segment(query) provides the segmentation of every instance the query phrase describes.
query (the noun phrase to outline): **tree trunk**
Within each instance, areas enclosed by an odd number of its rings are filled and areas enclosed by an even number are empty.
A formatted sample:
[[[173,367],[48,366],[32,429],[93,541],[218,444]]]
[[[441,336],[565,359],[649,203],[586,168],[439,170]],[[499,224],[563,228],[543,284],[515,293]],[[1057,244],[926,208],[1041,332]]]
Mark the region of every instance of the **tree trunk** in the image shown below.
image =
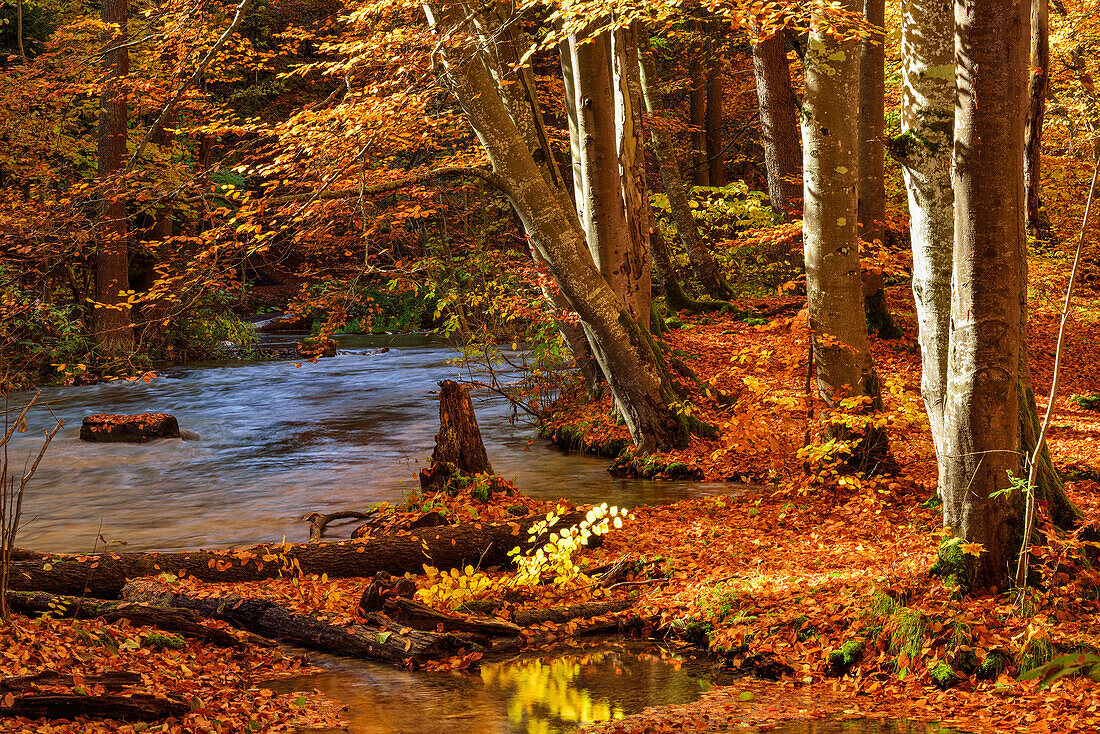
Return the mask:
[[[702,241],[688,201],[688,189],[681,175],[672,136],[662,125],[650,125],[651,142],[658,161],[662,181],[679,237],[705,293],[716,300],[730,300],[733,294],[721,273],[719,265]],[[640,79],[647,112],[654,117],[665,117],[667,112],[657,72],[657,67],[647,36],[640,37]]]
[[[637,237],[642,230],[632,228],[627,215],[627,203],[624,199],[624,177],[620,172],[620,143],[625,143],[620,126],[633,120],[622,105],[629,104],[629,95],[616,95],[612,69],[616,65],[611,32],[604,32],[594,39],[569,39],[577,106],[577,133],[579,140],[584,199],[579,213],[589,249],[598,269],[635,322],[648,328],[649,314],[649,294],[640,281],[648,272],[648,258]],[[637,197],[636,181],[631,181],[626,192]],[[627,178],[637,173],[630,161],[624,161],[634,170],[629,170]],[[620,97],[621,105],[616,105],[616,96]],[[630,151],[622,150],[625,156],[631,155]]]
[[[14,696],[10,705],[0,704],[0,717],[23,717],[31,719],[75,719],[82,717],[138,722],[154,721],[170,717],[182,718],[192,710],[188,703],[143,692],[136,692],[128,695],[107,693],[99,694],[43,693],[28,693]]]
[[[686,439],[686,422],[674,414],[670,406],[677,400],[668,382],[664,364],[647,332],[634,320],[589,257],[581,255],[585,235],[555,203],[556,197],[546,184],[482,63],[467,50],[447,48],[440,55],[455,95],[491,161],[496,182],[507,193],[562,294],[584,323],[595,353],[637,447],[643,452],[674,447]],[[426,8],[430,24],[443,34],[453,30],[453,21],[431,6]]]
[[[872,361],[864,317],[857,228],[858,204],[857,198],[858,170],[857,148],[859,85],[859,40],[838,40],[814,24],[806,56],[806,77],[802,127],[805,156],[804,187],[804,243],[810,327],[819,393],[828,406],[839,408],[842,398],[870,397],[868,409],[880,407],[879,385]],[[869,466],[885,455],[885,433],[869,428],[853,454],[856,465]],[[831,424],[826,434],[848,439],[836,424]]]
[[[929,420],[934,444],[942,467],[950,314],[952,257],[954,240],[954,197],[951,180],[951,158],[954,134],[955,75],[954,70],[954,19],[950,5],[942,0],[904,0],[902,11],[903,88],[901,115],[902,135],[891,143],[891,151],[901,162],[908,196],[913,263],[912,286],[915,298],[922,366],[921,390]]]
[[[99,228],[96,256],[96,305],[94,312],[96,339],[103,350],[110,354],[125,354],[133,350],[133,334],[124,291],[128,290],[129,261],[126,204],[121,183],[115,179],[124,169],[126,163],[128,106],[124,86],[129,70],[129,55],[126,47],[128,5],[127,0],[102,0],[101,15],[103,22],[111,25],[101,37],[105,48],[116,48],[104,55],[103,62],[107,75],[101,102],[98,137],[98,174],[102,197],[98,206]]]
[[[689,64],[690,85],[689,104],[689,120],[691,128],[690,139],[692,154],[692,180],[695,186],[706,186],[710,185],[706,146],[706,111],[707,89],[704,59],[705,51],[705,43],[700,43],[698,47],[691,50],[692,55]],[[702,24],[695,24],[701,30]]]
[[[716,35],[717,25],[711,22],[708,26],[708,43],[707,66],[705,134],[706,151],[710,186],[719,187],[726,185],[725,158],[723,143],[723,95],[724,91],[723,64]]]
[[[885,196],[885,119],[884,36],[877,32],[873,37],[864,39],[861,44],[859,107],[859,237],[864,247],[881,248],[885,240],[886,201]],[[901,335],[886,306],[883,277],[880,270],[863,273],[866,315],[869,327],[885,338],[896,338]],[[883,28],[885,21],[885,0],[864,0],[864,14],[866,21],[877,28]]]
[[[1026,194],[1026,214],[1028,231],[1037,238],[1049,231],[1049,222],[1042,214],[1040,207],[1041,144],[1046,108],[1046,99],[1049,82],[1050,57],[1049,48],[1049,15],[1048,0],[1032,0],[1031,21],[1031,66],[1028,90],[1029,101],[1026,126],[1026,153],[1024,169],[1024,182]]]
[[[1011,476],[1022,477],[1020,412],[1016,389],[1023,345],[1022,282],[1025,223],[1023,177],[1030,6],[1022,0],[999,0],[955,6],[956,100],[954,164],[955,226],[951,311],[952,329],[949,345],[943,476],[944,524],[956,538],[983,546],[980,555],[961,555],[963,581],[969,588],[1006,588],[1018,547],[1024,495],[1019,491],[996,495],[1010,486]]]
[[[451,481],[457,473],[467,479],[478,474],[491,474],[492,470],[479,429],[468,387],[451,380],[444,380],[439,383],[439,418],[440,426],[429,467],[420,471],[419,476],[421,488],[426,491],[439,491],[447,488],[458,489]]]
[[[753,59],[770,202],[773,209],[788,219],[797,216],[802,193],[801,180],[801,154],[798,123],[798,101],[791,86],[789,64],[787,57],[785,35],[780,31],[753,46]]]
[[[652,266],[649,254],[649,226],[651,207],[647,193],[641,83],[639,73],[638,22],[616,31],[612,36],[614,97],[616,116],[617,147],[621,179],[621,187],[628,231],[628,248],[618,268],[622,271],[625,302],[630,305],[631,313],[642,328],[649,329],[652,297]]]

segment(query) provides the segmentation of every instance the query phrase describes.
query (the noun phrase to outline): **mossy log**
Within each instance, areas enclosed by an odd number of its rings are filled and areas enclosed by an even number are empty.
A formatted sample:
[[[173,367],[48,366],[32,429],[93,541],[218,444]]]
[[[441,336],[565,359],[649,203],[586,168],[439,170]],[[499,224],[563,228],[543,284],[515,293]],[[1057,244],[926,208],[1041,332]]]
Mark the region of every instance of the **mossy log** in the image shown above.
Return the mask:
[[[390,533],[340,542],[266,545],[230,550],[167,553],[108,553],[96,555],[46,555],[20,551],[20,561],[12,562],[8,585],[12,590],[36,591],[111,599],[117,598],[128,580],[165,573],[190,576],[209,582],[241,582],[273,578],[300,570],[303,574],[327,574],[330,578],[371,577],[383,570],[396,575],[421,572],[426,563],[442,570],[472,565],[484,568],[510,563],[508,552],[517,546],[525,550],[543,541],[545,536],[530,542],[527,530],[543,517],[531,516],[500,524],[474,523],[417,529],[407,533]],[[553,529],[579,524],[585,518],[586,510],[565,514]]]
[[[58,596],[43,592],[8,592],[6,596],[9,608],[18,613],[27,615],[46,614],[60,618],[98,618],[108,622],[117,622],[124,619],[136,626],[150,626],[223,647],[245,649],[250,644],[270,646],[269,640],[248,634],[243,639],[227,631],[206,626],[201,623],[202,617],[192,610],[162,605],[137,603],[130,601],[107,601],[69,596]]]
[[[317,616],[295,613],[269,600],[239,597],[233,595],[203,598],[175,592],[159,582],[144,579],[128,583],[123,592],[127,600],[190,609],[205,617],[224,621],[232,625],[267,638],[331,654],[378,661],[408,667],[417,667],[427,661],[445,658],[475,646],[469,640],[453,634],[406,630],[401,632],[362,625],[338,626]]]

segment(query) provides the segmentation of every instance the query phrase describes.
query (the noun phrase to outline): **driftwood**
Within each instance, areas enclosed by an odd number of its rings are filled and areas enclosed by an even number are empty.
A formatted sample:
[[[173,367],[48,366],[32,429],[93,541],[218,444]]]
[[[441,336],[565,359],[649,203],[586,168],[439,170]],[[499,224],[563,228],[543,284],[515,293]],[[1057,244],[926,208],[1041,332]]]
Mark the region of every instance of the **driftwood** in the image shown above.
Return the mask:
[[[129,583],[123,592],[129,600],[191,609],[206,617],[217,619],[268,638],[331,654],[374,660],[400,665],[417,666],[425,661],[446,658],[472,646],[469,640],[450,634],[439,634],[414,630],[404,631],[384,630],[363,625],[337,626],[314,616],[292,612],[271,601],[233,596],[202,598],[176,593],[155,582],[142,580]]]
[[[376,510],[368,512],[348,511],[342,511],[325,514],[313,512],[303,518],[310,523],[310,542],[316,542],[323,538],[325,529],[328,524],[338,520],[349,519],[355,519],[364,520],[372,518],[378,512]]]
[[[7,592],[7,600],[11,610],[27,615],[44,613],[63,618],[100,618],[112,623],[125,619],[136,626],[149,626],[207,642],[218,646],[239,649],[246,649],[249,643],[264,646],[271,646],[271,642],[261,637],[249,634],[244,641],[228,631],[208,627],[200,623],[202,616],[191,610],[162,605],[138,603],[130,601],[112,602],[66,596],[57,596],[42,592]]]
[[[492,472],[469,394],[469,387],[451,380],[444,380],[439,383],[439,414],[440,426],[429,467],[421,471],[419,476],[422,489],[426,491],[438,491],[447,487],[452,476],[458,471],[467,476]]]
[[[398,532],[407,532],[421,528],[449,525],[447,518],[440,512],[425,512],[416,518],[402,522],[395,522],[394,518],[385,515],[377,517],[369,522],[359,526],[353,531],[351,538],[357,538],[369,537],[377,532],[389,533]]]
[[[86,695],[69,693],[38,692],[16,695],[11,706],[5,706],[4,701],[0,700],[0,716],[16,716],[30,718],[71,719],[82,716],[130,721],[152,721],[172,717],[182,717],[191,710],[189,704],[147,693]]]
[[[292,564],[304,574],[327,574],[330,578],[371,577],[382,570],[393,574],[420,573],[426,563],[442,570],[470,565],[483,568],[511,563],[507,552],[518,546],[525,550],[544,541],[549,532],[532,542],[528,540],[528,529],[542,517],[534,516],[500,524],[467,522],[459,525],[422,528],[406,533],[382,534],[372,537],[338,542],[270,545],[234,550],[163,553],[108,553],[96,555],[52,555],[20,553],[21,561],[12,561],[8,588],[109,599],[117,598],[129,579],[168,573],[191,576],[209,582],[239,582],[273,578],[288,572]],[[565,515],[550,531],[581,523],[585,517],[585,510]]]
[[[412,580],[401,577],[396,577],[384,572],[379,572],[370,582],[362,595],[359,606],[359,613],[364,616],[370,613],[382,611],[387,601],[393,597],[413,598],[417,590],[416,584]]]
[[[107,690],[117,690],[142,684],[142,676],[137,673],[122,671],[107,671],[94,675],[63,674],[55,671],[45,671],[33,674],[0,679],[0,691],[17,693],[47,686],[59,686],[71,688],[81,685],[86,687],[101,686]]]

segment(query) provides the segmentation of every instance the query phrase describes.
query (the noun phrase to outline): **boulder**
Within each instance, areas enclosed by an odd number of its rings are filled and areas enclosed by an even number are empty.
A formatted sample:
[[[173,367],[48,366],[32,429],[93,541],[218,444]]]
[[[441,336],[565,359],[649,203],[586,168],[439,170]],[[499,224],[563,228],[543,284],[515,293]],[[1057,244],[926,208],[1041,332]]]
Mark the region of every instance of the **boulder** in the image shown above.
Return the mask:
[[[119,442],[142,443],[153,439],[166,438],[180,438],[181,434],[176,417],[166,414],[147,413],[136,415],[98,414],[84,418],[80,433],[80,440],[92,442]]]

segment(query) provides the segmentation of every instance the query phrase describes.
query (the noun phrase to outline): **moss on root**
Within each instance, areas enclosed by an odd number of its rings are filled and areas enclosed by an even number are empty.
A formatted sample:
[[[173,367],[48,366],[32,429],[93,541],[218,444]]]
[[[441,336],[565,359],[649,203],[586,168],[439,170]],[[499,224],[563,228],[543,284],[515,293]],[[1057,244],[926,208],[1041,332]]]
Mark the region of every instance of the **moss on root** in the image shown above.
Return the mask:
[[[957,586],[964,594],[969,588],[969,564],[961,546],[963,541],[959,538],[949,538],[940,543],[937,554],[937,559],[929,571],[930,575],[940,577],[946,586]]]
[[[958,681],[958,676],[949,664],[940,660],[929,672],[933,684],[942,690],[948,689],[956,685]]]
[[[844,642],[839,649],[830,652],[827,661],[827,670],[830,675],[839,677],[845,675],[855,663],[861,659],[865,648],[864,640],[857,639],[851,639]]]
[[[630,477],[700,480],[704,477],[702,471],[696,468],[690,467],[682,462],[665,462],[659,455],[645,454],[639,454],[632,449],[627,449],[620,454],[610,466],[609,471],[613,476]]]

